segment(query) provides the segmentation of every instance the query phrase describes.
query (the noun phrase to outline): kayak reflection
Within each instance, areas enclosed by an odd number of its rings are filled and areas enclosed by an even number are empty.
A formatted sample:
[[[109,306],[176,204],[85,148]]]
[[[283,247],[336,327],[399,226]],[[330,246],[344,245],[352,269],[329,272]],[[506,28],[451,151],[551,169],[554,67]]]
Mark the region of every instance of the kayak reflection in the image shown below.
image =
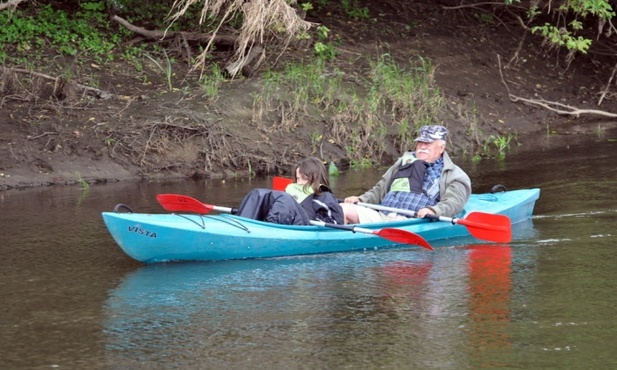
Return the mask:
[[[120,363],[125,368],[138,368],[146,364],[171,365],[182,368],[210,368],[216,366],[247,368],[258,363],[264,368],[280,368],[281,361],[293,364],[303,363],[307,368],[331,368],[343,364],[374,367],[404,368],[411,365],[421,368],[447,366],[455,357],[457,365],[484,363],[485,356],[500,356],[511,347],[509,333],[512,253],[510,245],[472,244],[443,248],[436,253],[425,253],[420,250],[405,250],[250,260],[145,265],[125,277],[120,285],[110,292],[105,307],[104,337],[107,360],[111,367]],[[523,235],[534,232],[531,227],[516,234]],[[457,348],[474,349],[462,354]]]
[[[465,257],[458,260],[455,265],[451,261],[444,265],[444,261],[396,261],[382,267],[385,291],[381,301],[381,309],[400,319],[407,316],[404,323],[420,323],[413,331],[416,336],[432,339],[433,347],[444,359],[450,359],[458,354],[452,352],[462,343],[470,349],[468,361],[475,367],[489,367],[495,364],[487,362],[485,358],[506,357],[512,346],[509,330],[512,280],[512,248],[507,245],[480,244],[464,246]],[[401,327],[402,333],[392,336],[396,339],[404,340],[408,328]],[[433,366],[440,361],[434,359],[425,366]],[[437,368],[447,367],[447,363],[442,363]],[[420,316],[420,321],[411,318]]]
[[[512,249],[506,245],[473,245],[467,247],[469,251],[469,311],[471,320],[469,326],[469,335],[470,347],[474,349],[473,354],[479,361],[489,352],[498,352],[509,351],[512,346],[509,325],[511,318],[510,309],[512,282],[511,272],[512,268]],[[495,365],[491,363],[481,363],[482,367],[489,367]]]
[[[288,299],[285,295],[296,290],[294,286],[303,283],[310,284],[303,275],[311,269],[311,265],[318,262],[312,259],[291,259],[225,261],[208,263],[160,264],[143,266],[127,276],[119,286],[111,292],[105,308],[107,319],[103,325],[110,365],[121,364],[127,368],[135,368],[145,363],[174,364],[182,357],[179,368],[192,368],[186,361],[211,361],[221,344],[229,347],[244,346],[260,339],[252,336],[263,329],[250,328],[256,322],[274,320],[273,313],[290,310],[286,305]]]

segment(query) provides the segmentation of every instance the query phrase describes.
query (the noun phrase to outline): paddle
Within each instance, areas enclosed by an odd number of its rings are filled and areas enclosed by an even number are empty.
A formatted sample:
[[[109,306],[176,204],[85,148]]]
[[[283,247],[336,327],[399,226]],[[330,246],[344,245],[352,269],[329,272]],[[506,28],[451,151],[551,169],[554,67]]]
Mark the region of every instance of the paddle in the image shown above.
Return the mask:
[[[406,244],[417,245],[430,250],[433,250],[432,246],[423,238],[419,235],[402,229],[388,228],[373,230],[350,225],[340,225],[311,220],[312,225],[332,228],[375,235],[393,242]],[[207,214],[214,210],[221,212],[232,213],[236,213],[237,209],[233,208],[210,205],[188,196],[176,194],[158,194],[156,197],[158,201],[167,211],[176,212],[188,212],[202,214]]]
[[[503,215],[472,211],[464,218],[453,218],[429,214],[424,217],[434,221],[443,221],[466,226],[471,235],[479,239],[502,243],[507,243],[511,241],[511,225],[509,217]],[[359,202],[355,204],[382,211],[393,212],[398,214],[416,217],[416,212],[373,204]]]
[[[435,215],[428,215],[424,217],[434,221],[443,221],[466,226],[471,235],[479,239],[503,243],[507,243],[511,241],[511,224],[508,216],[474,211],[469,214],[464,219],[444,217],[439,217]],[[355,204],[382,211],[392,212],[413,217],[417,217],[416,212],[412,211],[359,202]],[[283,177],[275,177],[273,180],[273,189],[280,190],[276,187],[282,187],[283,190],[293,180]]]
[[[278,176],[273,178],[272,182],[272,186],[273,190],[285,191],[286,188],[289,184],[293,183],[293,180],[288,178],[282,177],[278,177]]]
[[[172,212],[188,212],[200,214],[208,214],[213,210],[226,213],[236,213],[237,209],[233,208],[216,206],[203,203],[195,199],[188,196],[176,194],[158,194],[156,197],[158,201],[163,207],[166,210]]]
[[[325,223],[324,222],[311,220],[311,224],[321,226],[345,230],[375,235],[380,237],[397,243],[417,245],[421,246],[426,249],[433,250],[432,246],[423,238],[419,235],[402,229],[392,228],[386,228],[375,230],[367,229],[352,225],[344,225]]]
[[[284,191],[289,184],[293,183],[293,180],[288,178],[275,176],[272,181],[272,186],[273,190]]]

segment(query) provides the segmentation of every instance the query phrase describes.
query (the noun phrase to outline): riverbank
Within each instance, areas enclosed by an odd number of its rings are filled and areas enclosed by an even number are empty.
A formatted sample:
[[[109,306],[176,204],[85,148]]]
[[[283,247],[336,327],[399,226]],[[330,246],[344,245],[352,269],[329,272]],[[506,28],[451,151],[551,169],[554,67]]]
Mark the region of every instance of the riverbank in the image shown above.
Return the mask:
[[[332,135],[333,117],[327,116],[285,126],[285,111],[266,112],[263,122],[256,122],[254,94],[262,88],[263,79],[259,76],[237,79],[221,85],[215,98],[208,102],[194,77],[179,65],[174,67],[179,87],[166,92],[164,77],[154,67],[136,76],[131,66],[118,64],[104,69],[93,69],[101,89],[112,93],[110,99],[91,98],[57,101],[42,87],[38,97],[7,91],[4,78],[0,115],[0,189],[5,190],[42,186],[119,181],[132,179],[215,178],[289,174],[290,168],[301,156],[316,155],[345,169],[349,166],[349,143],[335,141]],[[437,5],[411,4],[406,9],[393,9],[385,3],[372,5],[370,12],[377,17],[375,22],[356,21],[334,16],[311,20],[324,24],[339,38],[338,59],[327,67],[344,73],[344,82],[351,84],[366,77],[365,56],[389,55],[405,69],[416,58],[428,59],[435,67],[435,80],[445,101],[441,119],[451,132],[448,150],[458,159],[505,154],[553,145],[567,145],[573,140],[599,137],[615,124],[600,116],[559,114],[540,105],[513,101],[516,96],[532,101],[556,102],[583,109],[595,109],[611,71],[594,68],[588,57],[575,60],[569,67],[555,65],[538,53],[539,45],[520,50],[515,60],[521,36],[500,27],[481,26],[468,20],[465,25],[450,12],[435,12]],[[368,161],[388,164],[400,153],[393,138],[387,152],[376,157],[367,152]],[[605,94],[600,110],[617,112],[617,100],[614,95]],[[401,23],[413,18],[419,20],[414,26],[401,28]],[[279,64],[295,57],[291,52]],[[417,19],[417,14],[428,14],[425,19]],[[298,52],[309,53],[308,47]]]

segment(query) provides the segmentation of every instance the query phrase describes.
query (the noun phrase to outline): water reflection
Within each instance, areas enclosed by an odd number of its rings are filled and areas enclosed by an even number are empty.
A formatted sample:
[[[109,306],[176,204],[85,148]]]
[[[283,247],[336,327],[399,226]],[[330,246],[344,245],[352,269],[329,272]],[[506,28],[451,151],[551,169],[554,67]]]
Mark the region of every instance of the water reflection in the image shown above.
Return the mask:
[[[469,251],[469,292],[470,296],[469,313],[471,320],[469,327],[469,336],[470,348],[476,350],[472,354],[475,364],[483,368],[502,366],[510,362],[492,363],[485,362],[485,358],[503,358],[512,347],[512,340],[509,328],[511,317],[510,308],[512,280],[511,276],[512,254],[511,248],[506,245],[472,245],[467,247]]]
[[[145,364],[184,367],[195,365],[239,366],[259,361],[266,368],[295,359],[302,361],[311,358],[312,367],[331,367],[339,365],[406,367],[412,363],[420,367],[444,367],[465,363],[477,365],[489,352],[500,356],[512,346],[507,331],[511,285],[512,251],[508,245],[471,245],[450,248],[444,253],[432,255],[415,251],[336,255],[328,257],[311,257],[144,266],[126,276],[118,287],[111,292],[105,306],[104,329],[107,357],[110,364],[125,364],[130,368]],[[459,352],[461,347],[473,350],[466,356]],[[355,354],[353,360],[347,357],[348,350]],[[358,345],[366,349],[358,354]],[[243,355],[233,359],[232,353]]]

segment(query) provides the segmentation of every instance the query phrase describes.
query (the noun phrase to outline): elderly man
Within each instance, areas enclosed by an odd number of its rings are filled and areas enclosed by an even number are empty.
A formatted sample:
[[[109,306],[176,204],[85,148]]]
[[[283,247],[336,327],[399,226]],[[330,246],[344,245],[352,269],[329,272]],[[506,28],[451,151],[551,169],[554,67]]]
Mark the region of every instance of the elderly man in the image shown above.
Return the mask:
[[[432,125],[420,127],[418,136],[415,140],[416,147],[414,152],[407,152],[390,167],[377,184],[370,190],[359,196],[348,196],[342,204],[346,223],[371,223],[403,218],[404,216],[393,214],[387,214],[355,204],[359,202],[378,204],[389,207],[414,211],[418,217],[422,218],[429,213],[438,216],[453,217],[462,211],[471,193],[471,182],[469,177],[461,168],[454,164],[445,151],[447,130],[444,126]]]

